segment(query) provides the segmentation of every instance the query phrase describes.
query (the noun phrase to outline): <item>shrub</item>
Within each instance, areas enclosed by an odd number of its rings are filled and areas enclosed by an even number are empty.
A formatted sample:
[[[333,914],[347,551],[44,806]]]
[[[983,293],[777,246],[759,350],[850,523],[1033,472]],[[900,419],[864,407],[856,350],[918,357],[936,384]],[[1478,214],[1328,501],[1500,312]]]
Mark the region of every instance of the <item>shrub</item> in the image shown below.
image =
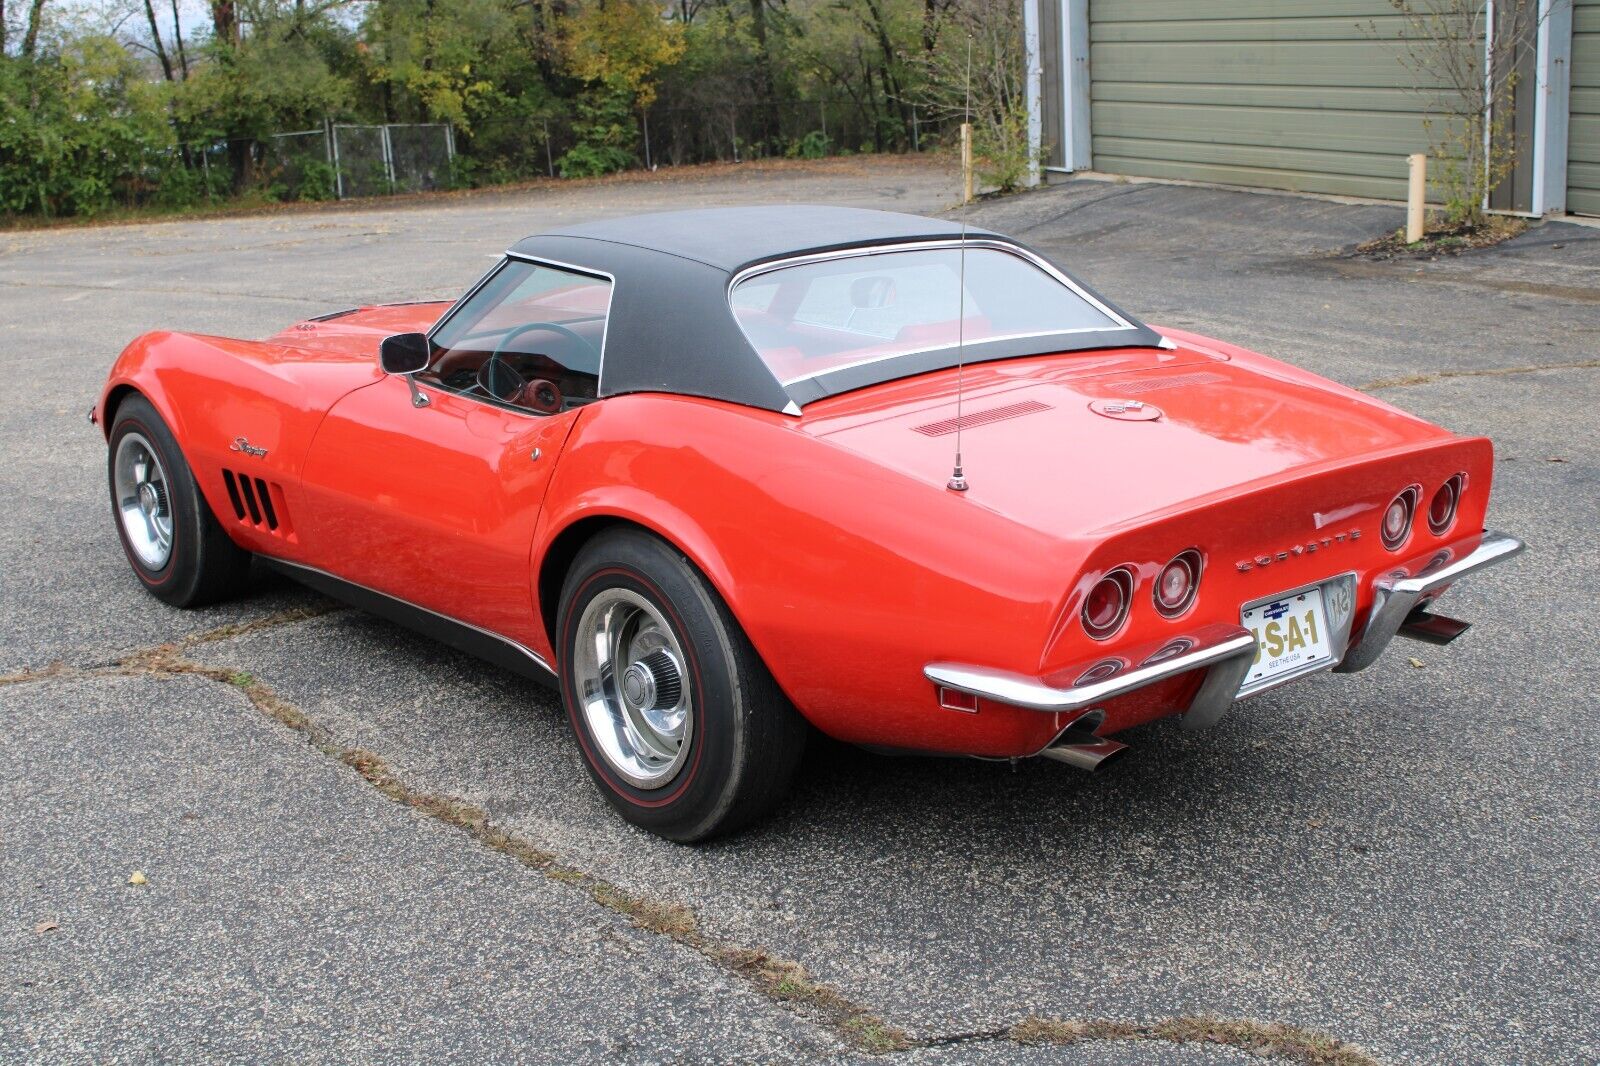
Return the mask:
[[[830,154],[831,146],[831,139],[820,130],[812,130],[803,137],[789,146],[785,153],[787,158],[816,159],[824,158]]]
[[[595,91],[579,100],[574,128],[578,143],[557,161],[557,168],[562,177],[593,177],[625,169],[634,163],[638,132],[634,122],[628,94],[595,87]]]

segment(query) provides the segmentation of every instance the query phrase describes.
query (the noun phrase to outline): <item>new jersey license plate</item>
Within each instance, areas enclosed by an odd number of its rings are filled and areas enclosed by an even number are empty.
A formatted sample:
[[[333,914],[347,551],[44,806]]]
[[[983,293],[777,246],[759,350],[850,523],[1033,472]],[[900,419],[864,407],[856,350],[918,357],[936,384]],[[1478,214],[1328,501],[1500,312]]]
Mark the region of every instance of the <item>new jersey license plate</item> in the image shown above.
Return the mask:
[[[1327,663],[1333,656],[1321,586],[1312,588],[1248,606],[1241,613],[1241,624],[1254,633],[1257,643],[1255,659],[1240,689],[1243,694]]]

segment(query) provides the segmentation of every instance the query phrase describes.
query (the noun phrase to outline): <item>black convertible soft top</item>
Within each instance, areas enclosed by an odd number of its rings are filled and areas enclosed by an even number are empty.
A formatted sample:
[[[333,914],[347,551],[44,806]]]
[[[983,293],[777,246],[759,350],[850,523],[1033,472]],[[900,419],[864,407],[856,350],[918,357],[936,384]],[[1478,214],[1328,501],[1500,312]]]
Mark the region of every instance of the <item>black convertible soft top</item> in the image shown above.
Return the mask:
[[[675,211],[602,220],[559,229],[520,240],[509,253],[611,276],[614,282],[599,382],[600,396],[649,391],[694,395],[792,413],[805,403],[843,389],[803,382],[785,389],[758,355],[735,320],[729,298],[730,283],[743,270],[777,260],[881,245],[953,240],[963,233],[960,223],[895,212],[808,205],[789,205]],[[1034,351],[1007,351],[1010,356],[1092,348],[1157,346],[1161,337],[1073,278],[1073,282],[1135,327],[1111,333],[1090,332],[1034,339]],[[968,226],[966,236],[1009,244],[1044,259],[1040,253],[998,233]]]

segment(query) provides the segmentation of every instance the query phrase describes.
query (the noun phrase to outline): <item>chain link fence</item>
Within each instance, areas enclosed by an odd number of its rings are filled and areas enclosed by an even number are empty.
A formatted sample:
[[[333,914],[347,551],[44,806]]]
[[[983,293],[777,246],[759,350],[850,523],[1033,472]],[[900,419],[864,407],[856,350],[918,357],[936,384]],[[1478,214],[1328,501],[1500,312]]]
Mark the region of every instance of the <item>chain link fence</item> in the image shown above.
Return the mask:
[[[812,158],[875,152],[936,149],[951,139],[953,124],[930,119],[920,108],[908,104],[902,113],[878,113],[851,99],[826,99],[806,102],[720,101],[703,107],[657,105],[633,117],[631,152],[637,165],[647,168],[777,158]],[[562,156],[580,142],[582,132],[569,116],[545,118],[529,130],[530,144],[537,148],[528,155],[551,177],[562,175]]]
[[[264,144],[265,161],[275,170],[275,180],[297,199],[339,199],[438,189],[448,187],[455,150],[453,129],[447,124],[400,124],[364,125],[329,123],[322,128],[271,135]]]

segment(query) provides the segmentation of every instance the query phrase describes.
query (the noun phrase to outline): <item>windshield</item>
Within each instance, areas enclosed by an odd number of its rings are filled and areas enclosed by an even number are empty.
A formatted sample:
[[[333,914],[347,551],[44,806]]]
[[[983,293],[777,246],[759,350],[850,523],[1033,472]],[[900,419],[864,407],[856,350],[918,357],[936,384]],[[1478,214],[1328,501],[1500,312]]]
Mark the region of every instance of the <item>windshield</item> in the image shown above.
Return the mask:
[[[904,357],[966,345],[975,346],[974,359],[1019,353],[993,342],[1136,327],[1018,253],[969,242],[963,267],[959,245],[836,257],[771,269],[736,283],[731,294],[734,313],[748,340],[784,386],[851,367],[879,364],[878,381],[922,371],[928,362]]]
[[[423,377],[440,387],[481,397],[480,372],[487,363],[511,372],[510,380],[552,386],[540,392],[546,402],[535,410],[546,413],[596,399],[612,284],[601,278],[536,262],[508,259],[434,330],[430,337],[433,358]],[[496,397],[517,406],[530,406],[514,398]]]

